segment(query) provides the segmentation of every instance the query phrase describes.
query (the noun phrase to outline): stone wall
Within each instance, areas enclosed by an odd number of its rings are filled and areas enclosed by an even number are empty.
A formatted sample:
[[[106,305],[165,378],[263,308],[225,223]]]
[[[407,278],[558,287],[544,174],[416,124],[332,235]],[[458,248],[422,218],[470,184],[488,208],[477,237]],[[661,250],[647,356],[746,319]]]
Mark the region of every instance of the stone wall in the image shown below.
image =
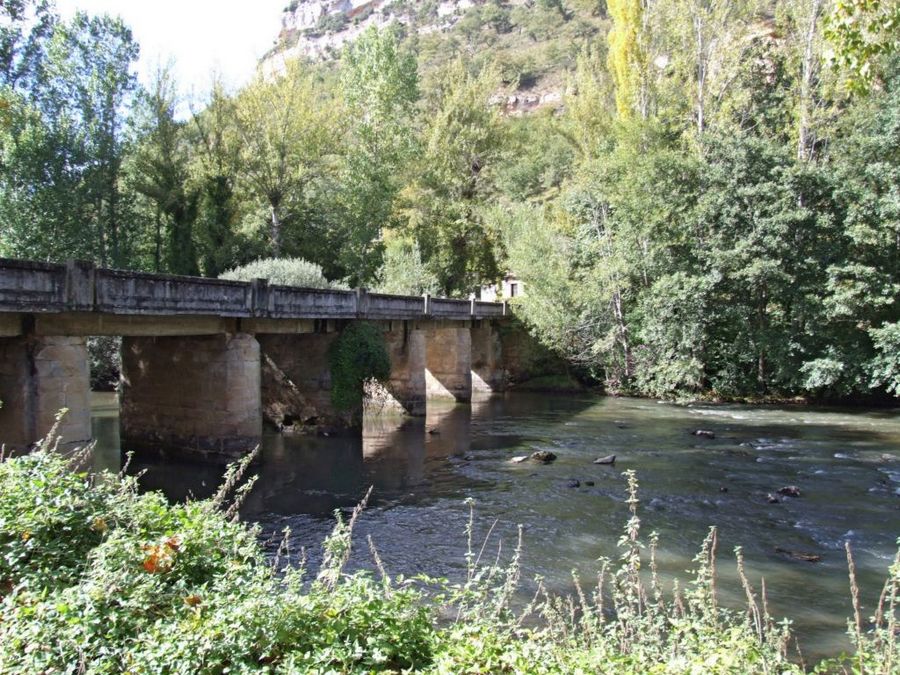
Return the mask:
[[[0,443],[12,448],[25,448],[46,436],[56,421],[56,417],[61,409],[68,409],[58,428],[58,435],[64,447],[91,440],[90,397],[90,372],[85,338],[50,336],[45,337],[25,336],[12,338],[0,338]]]
[[[123,450],[163,452],[170,449],[205,459],[231,459],[250,450],[261,441],[262,421],[261,405],[260,348],[255,337],[245,334],[195,337],[123,337],[122,356],[121,433]]]
[[[518,320],[513,320],[494,325],[499,340],[505,378],[508,387],[522,389],[542,389],[538,379],[552,378],[561,380],[562,386],[558,384],[553,389],[564,389],[581,390],[580,386],[569,374],[566,362],[537,341]]]

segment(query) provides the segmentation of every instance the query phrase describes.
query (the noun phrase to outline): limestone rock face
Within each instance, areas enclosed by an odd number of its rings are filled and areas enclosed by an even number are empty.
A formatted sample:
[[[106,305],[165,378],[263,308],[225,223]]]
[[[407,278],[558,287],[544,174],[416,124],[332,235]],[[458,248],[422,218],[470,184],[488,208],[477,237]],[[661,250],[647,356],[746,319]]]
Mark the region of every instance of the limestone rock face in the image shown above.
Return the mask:
[[[276,48],[261,62],[262,71],[270,74],[281,72],[286,61],[295,58],[326,59],[338,57],[343,46],[351,42],[371,26],[382,28],[396,22],[425,34],[447,32],[462,19],[467,10],[477,5],[485,4],[490,0],[442,0],[427,12],[424,1],[402,2],[398,0],[293,0],[285,9]],[[490,101],[507,116],[520,116],[542,108],[562,109],[563,93],[552,89],[535,88],[513,92],[498,92]],[[509,5],[524,5],[531,0],[512,0]]]

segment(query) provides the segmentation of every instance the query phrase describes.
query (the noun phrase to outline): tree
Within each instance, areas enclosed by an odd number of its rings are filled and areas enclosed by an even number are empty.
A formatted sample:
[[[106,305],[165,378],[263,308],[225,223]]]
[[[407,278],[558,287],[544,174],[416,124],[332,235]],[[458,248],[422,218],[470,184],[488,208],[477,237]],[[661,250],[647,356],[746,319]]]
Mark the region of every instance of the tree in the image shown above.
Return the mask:
[[[120,20],[77,13],[69,23],[56,23],[47,44],[34,52],[36,61],[30,71],[40,73],[40,77],[31,81],[27,93],[3,95],[8,112],[2,133],[4,173],[0,179],[0,227],[4,232],[4,249],[15,254],[43,258],[56,258],[77,255],[106,264],[125,266],[130,263],[134,237],[133,224],[121,194],[119,178],[126,145],[126,113],[136,86],[131,69],[139,51],[128,29]]]
[[[83,151],[82,179],[87,198],[93,205],[92,221],[95,229],[97,259],[103,265],[126,266],[128,261],[127,225],[120,207],[119,177],[126,140],[124,136],[125,114],[136,88],[136,79],[131,69],[138,56],[139,50],[130,30],[120,19],[107,16],[91,17],[79,11],[70,22],[59,24],[51,38],[45,71],[48,79],[47,92],[40,105],[54,124],[72,125],[76,141]]]
[[[235,103],[236,130],[241,147],[241,177],[253,194],[265,204],[269,212],[269,221],[267,246],[271,254],[277,257],[285,250],[284,232],[286,211],[302,202],[305,189],[313,179],[324,171],[326,157],[334,148],[337,138],[336,122],[341,118],[340,108],[334,100],[326,104],[311,75],[304,73],[300,61],[289,61],[280,76],[270,79],[261,74],[237,96]]]
[[[217,276],[237,262],[247,261],[252,254],[238,230],[241,202],[237,190],[241,154],[240,145],[236,142],[234,100],[227,95],[221,82],[215,80],[204,109],[192,112],[187,132],[192,151],[188,168],[190,181],[198,197],[195,231],[201,270],[206,276]]]
[[[40,68],[45,57],[46,43],[58,20],[50,0],[5,0],[0,6],[0,87],[5,86],[22,91],[32,91],[40,74]]]
[[[417,65],[414,55],[401,47],[397,31],[389,28],[380,32],[373,25],[344,50],[341,62],[341,91],[346,104],[349,136],[339,178],[338,221],[335,225],[341,245],[339,255],[341,264],[353,283],[365,283],[373,278],[381,259],[379,243],[383,229],[391,226],[395,200],[405,178],[405,172],[416,145],[413,124],[416,104],[419,98]]]
[[[471,73],[464,62],[458,59],[442,73],[427,107],[424,151],[416,167],[420,177],[402,192],[401,215],[410,238],[419,242],[427,264],[437,273],[444,292],[463,294],[499,275],[497,259],[499,236],[487,227],[482,215],[483,203],[494,189],[493,174],[502,146],[502,127],[498,112],[487,102],[497,86],[497,75],[491,68]]]
[[[183,124],[176,121],[177,87],[169,68],[158,69],[151,91],[142,94],[139,100],[141,116],[138,128],[140,140],[130,157],[134,188],[141,194],[151,200],[154,206],[154,267],[157,272],[163,270],[163,224],[166,224],[168,244],[165,248],[165,270],[176,274],[199,275],[193,235],[193,228],[197,210],[197,195],[187,186],[187,150],[183,135]]]
[[[648,97],[646,77],[647,59],[641,42],[644,8],[641,0],[608,0],[607,5],[608,11],[613,23],[608,36],[609,48],[608,63],[615,85],[616,108],[620,118],[628,119],[637,111],[644,118],[648,113]]]

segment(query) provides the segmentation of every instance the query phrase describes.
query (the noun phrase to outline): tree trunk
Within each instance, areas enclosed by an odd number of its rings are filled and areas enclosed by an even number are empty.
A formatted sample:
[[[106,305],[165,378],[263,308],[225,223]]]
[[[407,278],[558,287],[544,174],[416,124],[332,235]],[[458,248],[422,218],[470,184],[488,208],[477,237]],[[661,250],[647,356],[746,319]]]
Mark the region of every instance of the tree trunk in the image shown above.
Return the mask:
[[[270,238],[271,252],[273,257],[278,257],[281,255],[282,241],[281,223],[278,212],[280,200],[270,200]]]
[[[818,17],[822,10],[823,0],[811,0],[810,9],[804,42],[804,49],[802,58],[800,88],[799,107],[797,160],[802,161],[808,161],[812,159],[814,148],[814,136],[811,126],[812,91],[816,74],[816,70],[814,46],[817,30]]]

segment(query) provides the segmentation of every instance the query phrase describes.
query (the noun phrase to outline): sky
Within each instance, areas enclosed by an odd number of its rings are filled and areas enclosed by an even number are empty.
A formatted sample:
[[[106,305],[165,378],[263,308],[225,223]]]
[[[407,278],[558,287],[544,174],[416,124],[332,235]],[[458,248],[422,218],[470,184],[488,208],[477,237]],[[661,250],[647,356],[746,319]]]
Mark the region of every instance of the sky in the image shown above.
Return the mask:
[[[121,16],[130,27],[141,48],[141,56],[137,68],[139,79],[147,85],[159,65],[172,59],[182,94],[201,97],[209,90],[213,71],[220,73],[225,83],[232,87],[239,86],[251,78],[258,60],[273,44],[279,33],[281,13],[286,0],[71,0],[57,0],[58,11],[65,18],[70,18],[78,9],[93,15],[106,13]]]

